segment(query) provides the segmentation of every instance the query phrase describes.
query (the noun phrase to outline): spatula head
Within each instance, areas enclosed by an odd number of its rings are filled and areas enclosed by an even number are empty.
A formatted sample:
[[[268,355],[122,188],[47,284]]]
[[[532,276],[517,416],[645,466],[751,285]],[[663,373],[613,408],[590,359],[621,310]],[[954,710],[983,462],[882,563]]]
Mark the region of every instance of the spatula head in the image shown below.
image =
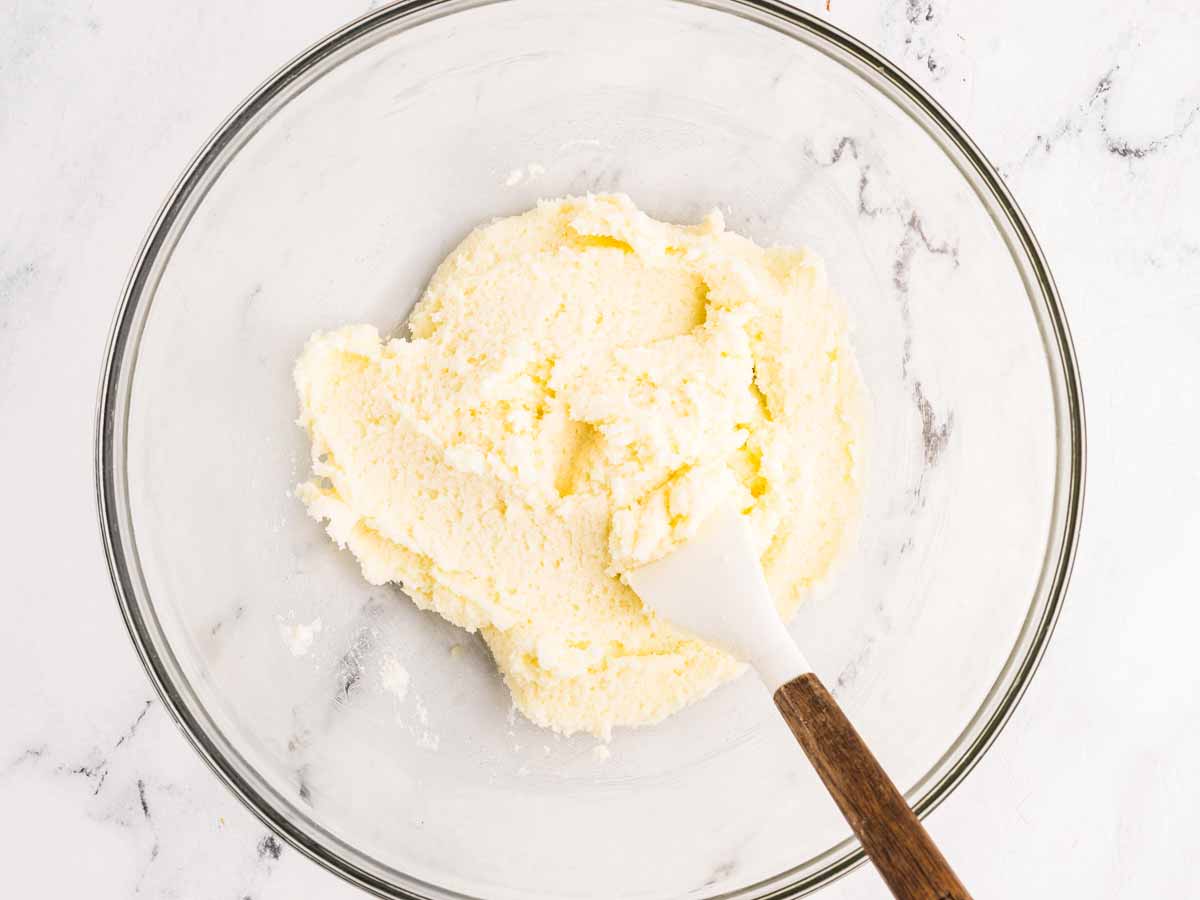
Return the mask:
[[[677,628],[753,665],[771,689],[810,669],[780,619],[752,543],[745,517],[737,510],[729,506],[712,515],[693,538],[661,559],[625,573],[628,582],[644,603]]]

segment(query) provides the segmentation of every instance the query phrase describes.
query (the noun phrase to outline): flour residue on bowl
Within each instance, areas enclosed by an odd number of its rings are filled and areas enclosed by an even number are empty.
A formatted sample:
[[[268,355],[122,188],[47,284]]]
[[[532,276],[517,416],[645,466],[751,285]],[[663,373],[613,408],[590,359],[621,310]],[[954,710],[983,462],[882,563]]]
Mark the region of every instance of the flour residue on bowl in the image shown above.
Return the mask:
[[[505,181],[505,186],[510,187],[516,186],[527,180],[532,179],[545,174],[546,170],[542,164],[535,162],[524,167],[513,169],[509,174]]]
[[[380,680],[383,687],[399,701],[403,701],[408,694],[411,679],[408,671],[398,659],[390,655],[384,657],[380,667]]]
[[[302,657],[308,654],[323,627],[322,619],[318,617],[308,624],[286,621],[280,621],[280,631],[285,645],[294,657]]]

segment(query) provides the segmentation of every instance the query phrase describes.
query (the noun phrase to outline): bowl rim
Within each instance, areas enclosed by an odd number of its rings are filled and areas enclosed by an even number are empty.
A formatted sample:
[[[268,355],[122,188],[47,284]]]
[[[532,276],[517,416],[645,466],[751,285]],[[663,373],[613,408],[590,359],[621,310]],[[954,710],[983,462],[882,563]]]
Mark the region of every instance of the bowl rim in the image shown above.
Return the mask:
[[[131,268],[109,332],[96,402],[94,444],[94,478],[100,532],[113,589],[132,642],[163,705],[197,753],[246,808],[295,849],[343,879],[371,893],[398,900],[428,900],[432,897],[470,898],[408,876],[417,894],[380,878],[327,845],[338,840],[324,831],[328,841],[317,840],[299,828],[269,799],[269,786],[250,784],[231,762],[232,748],[222,749],[212,738],[199,710],[192,709],[165,662],[139,602],[140,565],[128,510],[125,446],[129,397],[144,318],[136,314],[153,300],[154,270],[164,249],[167,256],[203,193],[204,179],[219,176],[222,151],[246,134],[246,128],[293,84],[326,60],[382,27],[416,17],[412,24],[510,0],[399,0],[348,22],[289,61],[251,93],[202,145],[161,205]],[[1010,656],[981,705],[946,752],[908,792],[915,812],[923,818],[944,801],[990,748],[1018,705],[1043,657],[1062,609],[1079,539],[1085,487],[1086,431],[1082,388],[1074,348],[1059,294],[1041,247],[1002,177],[952,116],[897,65],[852,36],[812,14],[777,0],[672,0],[748,19],[801,41],[797,30],[816,40],[809,46],[834,58],[894,101],[939,145],[977,192],[988,194],[998,210],[985,203],[1021,272],[1031,304],[1041,300],[1051,334],[1038,317],[1051,376],[1059,448],[1050,539],[1031,606]],[[863,849],[851,838],[787,871],[714,898],[793,898],[805,895],[849,873],[867,860]],[[797,869],[822,859],[830,860],[818,870],[793,881]],[[957,160],[946,143],[962,156]]]

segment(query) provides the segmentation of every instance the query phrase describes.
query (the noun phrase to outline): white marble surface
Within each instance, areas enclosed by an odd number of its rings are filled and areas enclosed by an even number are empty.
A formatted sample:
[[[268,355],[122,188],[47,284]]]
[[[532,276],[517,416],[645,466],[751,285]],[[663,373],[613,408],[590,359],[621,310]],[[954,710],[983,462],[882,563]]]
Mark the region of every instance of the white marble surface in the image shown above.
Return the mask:
[[[1188,852],[1200,830],[1194,761],[1200,754],[1200,701],[1191,648],[1199,619],[1191,561],[1200,538],[1197,383],[1200,365],[1200,63],[1200,16],[1188,2],[834,2],[809,5],[903,64],[961,121],[1007,178],[1044,244],[1064,296],[1083,371],[1090,429],[1088,509],[1071,595],[1043,666],[1012,722],[982,763],[928,823],[977,896],[1133,898],[1200,895]],[[196,147],[248,90],[307,44],[368,7],[364,0],[296,3],[260,0],[237,4],[7,2],[0,42],[0,464],[6,474],[7,508],[0,534],[6,580],[0,641],[0,808],[4,893],[15,896],[332,898],[361,896],[278,841],[211,776],[160,708],[124,634],[101,557],[92,496],[91,432],[96,380],[110,317],[126,271],[159,202]],[[884,898],[873,873],[864,868],[820,895],[831,898]]]

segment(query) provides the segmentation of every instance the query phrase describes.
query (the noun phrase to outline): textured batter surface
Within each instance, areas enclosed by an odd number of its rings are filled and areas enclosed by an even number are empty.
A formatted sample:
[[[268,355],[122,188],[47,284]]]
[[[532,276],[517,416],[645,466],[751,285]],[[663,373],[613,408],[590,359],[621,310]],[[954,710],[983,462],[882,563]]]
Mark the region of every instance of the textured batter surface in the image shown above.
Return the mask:
[[[370,325],[356,325],[312,336],[295,369],[304,426],[312,438],[313,477],[297,491],[313,516],[326,521],[329,535],[357,557],[368,582],[399,582],[416,603],[463,627],[482,631],[519,709],[534,722],[567,733],[583,731],[606,737],[614,726],[653,723],[703,696],[742,668],[726,654],[677,632],[644,608],[619,575],[685,541],[715,507],[730,497],[747,513],[780,614],[791,615],[807,587],[827,573],[857,513],[861,388],[840,305],[828,291],[822,262],[804,250],[764,248],[725,230],[718,212],[691,228],[651,220],[622,195],[559,199],[477,229],[440,265],[410,320],[411,339],[385,339]]]

